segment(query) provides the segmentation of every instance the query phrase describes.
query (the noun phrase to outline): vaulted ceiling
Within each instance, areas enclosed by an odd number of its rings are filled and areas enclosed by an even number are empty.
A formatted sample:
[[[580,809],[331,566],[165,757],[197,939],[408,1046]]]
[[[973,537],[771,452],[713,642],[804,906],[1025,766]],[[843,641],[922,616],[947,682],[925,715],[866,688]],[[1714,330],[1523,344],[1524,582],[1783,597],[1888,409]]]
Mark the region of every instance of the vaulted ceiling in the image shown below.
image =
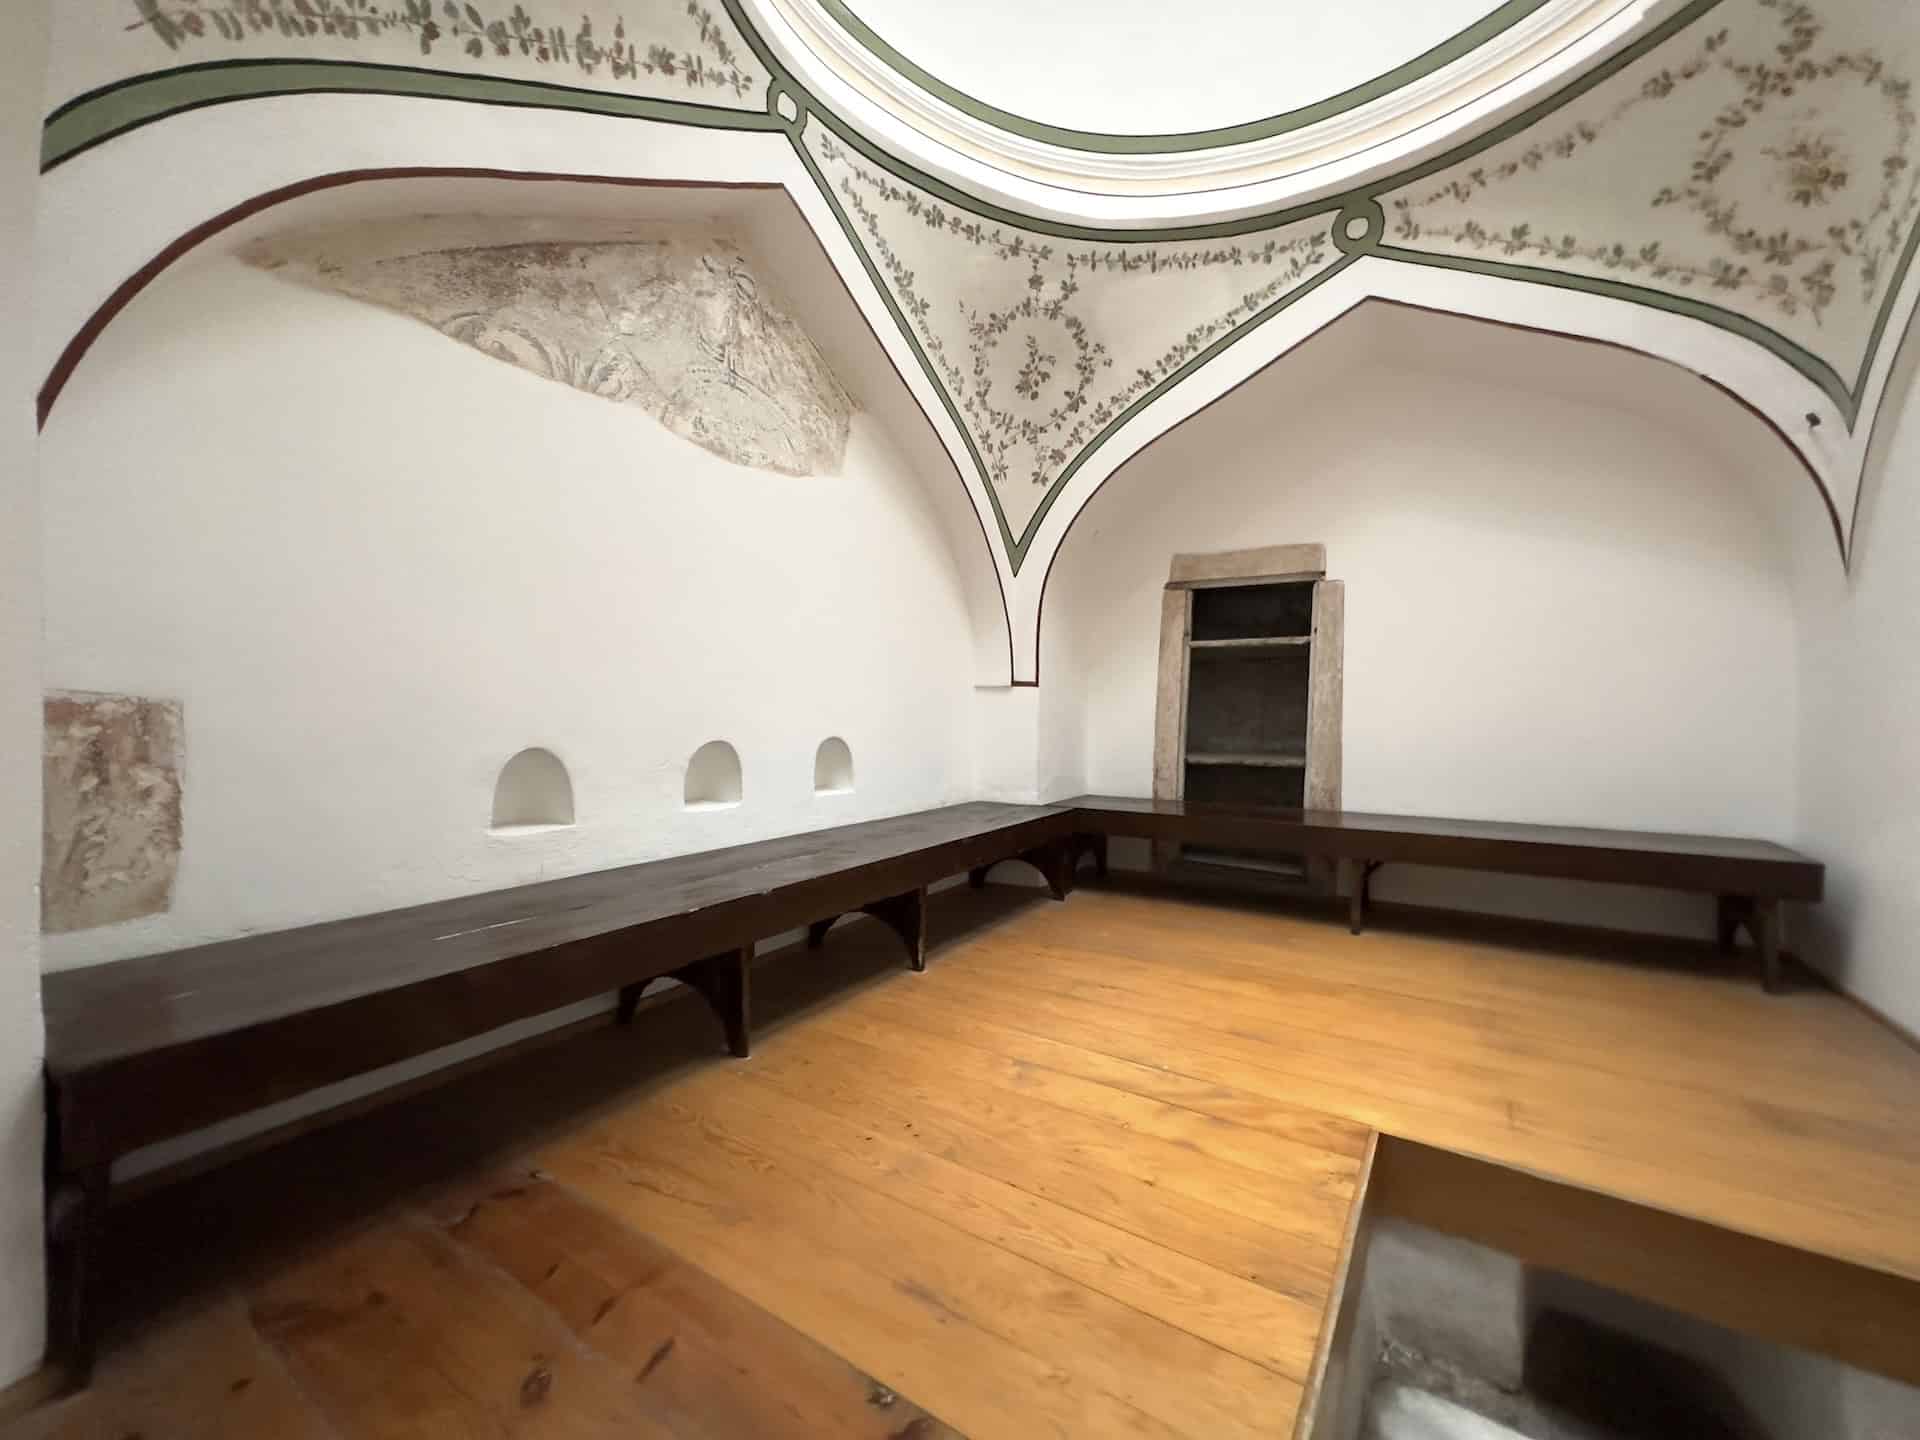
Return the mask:
[[[1872,424],[1919,289],[1920,155],[1913,90],[1920,40],[1905,0],[1380,0],[1300,14],[1199,0],[1192,4],[922,5],[894,0],[653,0],[633,6],[430,0],[130,0],[122,12],[61,7],[46,137],[51,273],[41,326],[49,378],[42,412],[128,290],[247,207],[343,177],[463,168],[682,184],[777,184],[788,188],[943,441],[982,524],[1005,604],[1011,678],[1032,679],[1046,571],[1080,508],[1129,455],[1370,295],[1598,340],[1669,359],[1735,395],[1767,421],[1818,485],[1843,560]]]

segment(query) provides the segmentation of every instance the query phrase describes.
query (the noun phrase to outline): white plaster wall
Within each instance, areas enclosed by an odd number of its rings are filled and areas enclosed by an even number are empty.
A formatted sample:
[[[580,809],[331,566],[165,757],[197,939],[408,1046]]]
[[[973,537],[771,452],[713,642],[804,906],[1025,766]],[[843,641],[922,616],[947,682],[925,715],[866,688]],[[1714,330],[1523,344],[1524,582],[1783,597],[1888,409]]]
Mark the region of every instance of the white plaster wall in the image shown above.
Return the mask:
[[[1826,900],[1799,915],[1795,938],[1805,956],[1912,1035],[1920,1030],[1920,752],[1920,483],[1920,347],[1909,337],[1906,363],[1884,417],[1879,452],[1866,477],[1850,575],[1844,577],[1810,556],[1803,562],[1798,841],[1828,864]]]
[[[843,474],[800,479],[734,466],[672,435],[646,416],[496,362],[413,321],[210,257],[169,274],[116,321],[67,392],[45,436],[48,685],[175,697],[185,704],[184,852],[171,913],[48,940],[49,966],[79,964],[920,808],[962,799],[970,784],[969,629],[952,559],[921,485],[868,414],[856,417]],[[504,837],[487,833],[497,767],[531,744],[560,755],[573,777],[576,826]],[[729,739],[743,758],[746,798],[736,809],[684,810],[683,767],[702,742]],[[859,780],[851,795],[814,795],[813,753],[828,734],[848,740]]]
[[[1344,805],[1352,809],[1792,839],[1794,824],[1796,638],[1785,544],[1770,490],[1724,472],[1718,457],[1659,420],[1556,393],[1546,369],[1589,365],[1588,348],[1450,321],[1452,374],[1411,370],[1336,331],[1275,365],[1131,462],[1092,503],[1063,550],[1046,598],[1047,624],[1070,626],[1084,671],[1086,782],[1097,793],[1150,794],[1160,597],[1171,553],[1311,541],[1327,544],[1330,574],[1346,582]],[[1377,897],[1689,934],[1710,928],[1710,902],[1662,893],[1390,866],[1374,882]],[[1469,370],[1540,374],[1528,387],[1466,379]],[[1698,384],[1654,364],[1652,384]]]
[[[37,1365],[45,1342],[40,1182],[43,1111],[40,1077],[43,1037],[39,993],[37,885],[40,865],[40,564],[37,447],[32,405],[37,379],[31,354],[34,241],[41,98],[47,49],[48,8],[41,0],[28,0],[11,8],[0,58],[0,562],[0,1027],[0,1386],[10,1383]]]

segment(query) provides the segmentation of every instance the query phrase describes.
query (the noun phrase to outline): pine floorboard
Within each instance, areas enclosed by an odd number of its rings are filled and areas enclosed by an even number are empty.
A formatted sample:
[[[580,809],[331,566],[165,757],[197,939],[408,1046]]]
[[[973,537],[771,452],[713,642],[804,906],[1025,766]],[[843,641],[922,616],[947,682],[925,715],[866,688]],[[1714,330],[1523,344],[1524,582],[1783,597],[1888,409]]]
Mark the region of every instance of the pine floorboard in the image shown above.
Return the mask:
[[[112,1217],[109,1347],[94,1387],[0,1430],[7,1440],[162,1437],[774,1436],[945,1437],[1287,1435],[1300,1408],[1368,1141],[1380,1130],[1913,1279],[1920,1279],[1920,1053],[1842,998],[1810,985],[1776,998],[1699,947],[1499,923],[1389,921],[1353,938],[1335,916],[1149,889],[1081,890],[1063,905],[997,886],[936,897],[931,970],[906,973],[891,935],[870,921],[837,927],[823,952],[784,951],[755,972],[755,1054],[732,1062],[697,1000],[652,1004],[629,1030],[595,1024],[439,1088],[134,1200]]]

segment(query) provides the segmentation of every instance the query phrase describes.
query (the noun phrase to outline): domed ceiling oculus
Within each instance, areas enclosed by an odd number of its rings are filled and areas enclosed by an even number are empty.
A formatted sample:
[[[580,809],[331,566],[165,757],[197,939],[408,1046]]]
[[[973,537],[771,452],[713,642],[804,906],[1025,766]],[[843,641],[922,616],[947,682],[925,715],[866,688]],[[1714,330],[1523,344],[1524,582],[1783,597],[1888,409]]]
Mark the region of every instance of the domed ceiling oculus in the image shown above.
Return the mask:
[[[1248,6],[1241,0],[1122,0],[1034,5],[1024,0],[977,0],[967,7],[929,6],[918,0],[801,0],[814,6],[876,59],[919,88],[976,118],[1027,138],[1094,152],[1141,153],[1244,143],[1315,123],[1414,83],[1498,37],[1543,8],[1548,0],[1361,0],[1337,6]]]
[[[1099,207],[1099,197],[1239,195],[1262,207],[1354,180],[1440,142],[1583,64],[1629,34],[1652,0],[1361,0],[1345,5],[1256,7],[1219,0],[1172,6],[1141,0],[1067,0],[1042,6],[991,0],[964,7],[929,6],[910,0],[741,0],[742,8],[797,78],[849,119],[930,170],[961,184],[999,191],[1010,204],[1097,223],[1127,223]]]

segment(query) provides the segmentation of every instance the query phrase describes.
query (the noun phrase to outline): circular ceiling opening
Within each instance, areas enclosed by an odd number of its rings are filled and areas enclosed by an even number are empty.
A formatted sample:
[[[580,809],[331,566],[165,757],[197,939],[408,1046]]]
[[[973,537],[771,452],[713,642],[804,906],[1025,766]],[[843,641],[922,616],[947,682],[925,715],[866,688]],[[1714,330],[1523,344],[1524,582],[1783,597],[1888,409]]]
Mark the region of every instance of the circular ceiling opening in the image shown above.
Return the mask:
[[[1087,149],[1122,149],[1129,137],[1154,150],[1242,143],[1322,121],[1417,82],[1502,34],[1548,4],[1548,0],[1361,0],[1322,6],[1249,6],[1242,0],[1051,0],[976,0],[965,6],[929,6],[922,0],[815,0],[821,11],[881,63],[925,91],[984,122],[1035,140]]]

